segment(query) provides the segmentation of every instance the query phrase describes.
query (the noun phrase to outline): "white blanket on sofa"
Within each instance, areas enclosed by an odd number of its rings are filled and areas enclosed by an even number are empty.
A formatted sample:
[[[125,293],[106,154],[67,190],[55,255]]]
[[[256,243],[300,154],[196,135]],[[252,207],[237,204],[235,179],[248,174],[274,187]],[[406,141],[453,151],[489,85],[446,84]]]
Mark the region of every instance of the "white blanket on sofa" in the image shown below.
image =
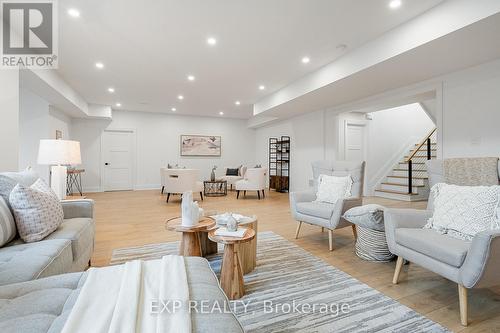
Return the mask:
[[[179,256],[166,256],[159,260],[145,261],[138,260],[129,262],[123,265],[98,268],[91,268],[84,285],[62,331],[64,333],[95,333],[172,332],[180,333],[185,332],[191,332],[191,318],[188,307],[189,299],[189,293],[184,258]],[[175,301],[183,306],[174,312],[171,306],[167,310],[162,306],[169,301]]]

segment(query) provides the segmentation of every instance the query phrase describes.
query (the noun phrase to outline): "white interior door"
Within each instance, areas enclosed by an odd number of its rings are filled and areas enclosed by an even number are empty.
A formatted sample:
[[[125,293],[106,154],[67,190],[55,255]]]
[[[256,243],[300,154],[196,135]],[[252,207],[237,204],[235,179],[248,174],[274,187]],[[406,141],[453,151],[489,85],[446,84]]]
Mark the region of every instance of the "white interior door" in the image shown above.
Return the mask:
[[[365,125],[361,124],[346,122],[345,131],[345,159],[349,161],[361,161],[365,160],[366,154],[366,140],[365,136],[366,134]]]
[[[109,131],[107,130],[103,132],[102,141],[102,156],[101,161],[103,164],[103,190],[108,191],[129,190],[133,189],[133,141],[134,133],[131,131]]]

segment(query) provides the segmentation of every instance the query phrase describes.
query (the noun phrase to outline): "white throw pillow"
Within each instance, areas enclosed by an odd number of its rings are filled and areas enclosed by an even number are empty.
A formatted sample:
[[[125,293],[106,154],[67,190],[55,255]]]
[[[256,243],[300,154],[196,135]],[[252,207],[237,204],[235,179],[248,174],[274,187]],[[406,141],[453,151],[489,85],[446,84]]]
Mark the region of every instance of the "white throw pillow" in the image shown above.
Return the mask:
[[[318,176],[318,186],[317,197],[316,201],[321,202],[325,202],[335,204],[339,199],[343,199],[351,196],[351,191],[353,183],[352,177],[350,175],[342,177],[323,175]]]
[[[32,185],[28,188],[20,184],[16,185],[10,194],[10,202],[14,215],[18,231],[22,240],[28,243],[41,240],[56,230],[63,221],[64,217],[62,206],[57,196],[43,180],[39,179]]]
[[[453,237],[465,240],[472,240],[477,233],[487,230],[495,229],[499,228],[497,216],[499,207],[500,195],[500,186],[461,186],[438,183],[432,187],[431,194],[434,198],[434,212],[432,217],[428,221],[425,228],[430,228]]]

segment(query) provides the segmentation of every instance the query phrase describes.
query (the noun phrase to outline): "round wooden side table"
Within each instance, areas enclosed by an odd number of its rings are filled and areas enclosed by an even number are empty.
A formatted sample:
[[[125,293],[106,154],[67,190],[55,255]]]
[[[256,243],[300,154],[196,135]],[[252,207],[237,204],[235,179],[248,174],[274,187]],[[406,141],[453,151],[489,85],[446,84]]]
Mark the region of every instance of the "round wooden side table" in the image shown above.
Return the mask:
[[[243,274],[247,274],[253,271],[256,267],[257,247],[258,218],[254,215],[250,216],[246,216],[249,218],[244,221],[238,223],[238,225],[247,228],[253,229],[256,233],[255,237],[251,241],[240,244],[240,249],[239,249],[241,264],[242,264]],[[218,211],[209,211],[208,216],[218,215]],[[215,243],[208,239],[208,243]],[[217,252],[217,249],[215,245],[215,252]]]
[[[239,245],[250,241],[255,238],[255,230],[248,228],[242,238],[223,236],[219,236],[215,235],[215,230],[209,231],[208,236],[212,241],[224,244],[224,251],[221,272],[220,284],[227,297],[232,300],[241,298],[245,293],[242,267],[239,252]]]
[[[180,216],[167,220],[166,225],[166,229],[171,231],[182,232],[182,237],[179,249],[179,255],[186,256],[203,256],[209,254],[214,253],[214,246],[207,241],[204,241],[204,238],[207,238],[207,232],[215,228],[216,224],[215,220],[209,217],[203,217],[198,224],[190,227],[182,226],[182,221]],[[218,251],[215,243],[215,253]]]

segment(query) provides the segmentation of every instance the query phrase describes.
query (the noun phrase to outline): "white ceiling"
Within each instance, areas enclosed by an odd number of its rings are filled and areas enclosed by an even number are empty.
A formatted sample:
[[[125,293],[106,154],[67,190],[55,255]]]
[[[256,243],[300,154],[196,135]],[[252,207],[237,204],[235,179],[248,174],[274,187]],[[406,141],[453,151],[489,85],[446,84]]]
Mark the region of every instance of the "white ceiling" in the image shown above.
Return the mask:
[[[340,44],[347,44],[349,51],[367,42],[436,5],[443,0],[403,0],[403,5],[395,11],[388,8],[389,0],[168,0],[84,0],[59,0],[60,24],[59,74],[90,103],[112,105],[120,101],[124,110],[170,112],[171,107],[177,107],[177,114],[217,116],[220,110],[230,117],[247,118],[252,117],[252,105],[268,94],[338,58],[343,52],[336,47]],[[77,8],[82,15],[78,18],[67,16],[68,8]],[[215,36],[219,42],[214,48],[205,44],[208,36]],[[105,64],[104,70],[97,70],[94,65],[98,60]],[[302,56],[309,56],[312,61],[306,65],[301,63]],[[186,78],[188,74],[196,75],[196,81],[190,83]],[[117,91],[110,95],[106,89],[111,86]],[[259,84],[267,86],[265,91],[258,91]],[[182,102],[176,98],[180,93],[186,97]],[[237,100],[241,101],[240,107],[233,104]]]

